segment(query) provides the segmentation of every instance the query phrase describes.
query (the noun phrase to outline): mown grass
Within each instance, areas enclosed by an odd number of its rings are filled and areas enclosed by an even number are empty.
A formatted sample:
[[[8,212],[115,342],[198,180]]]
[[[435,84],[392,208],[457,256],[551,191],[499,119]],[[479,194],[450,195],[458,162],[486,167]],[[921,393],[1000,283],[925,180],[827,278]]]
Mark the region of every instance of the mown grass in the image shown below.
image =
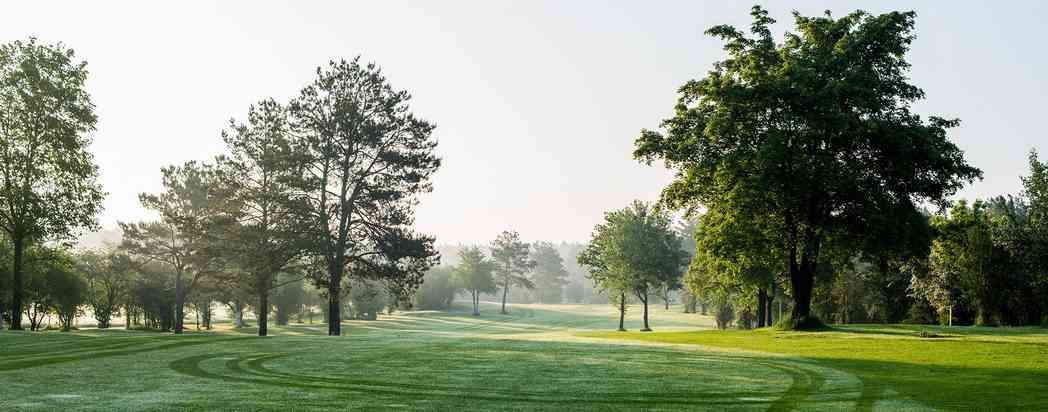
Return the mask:
[[[327,338],[323,324],[270,326],[271,337],[254,337],[255,328],[230,329],[228,323],[211,332],[192,332],[182,336],[134,331],[85,329],[73,333],[0,331],[0,410],[344,410],[349,408],[435,410],[872,410],[1045,408],[1043,364],[1046,335],[1037,330],[934,329],[943,338],[917,339],[917,329],[865,326],[819,334],[770,332],[698,332],[710,328],[710,318],[656,309],[652,318],[656,333],[603,333],[618,326],[610,305],[516,305],[510,315],[496,315],[493,305],[478,319],[462,308],[447,312],[413,312],[381,317],[377,322],[346,321],[347,336]],[[633,316],[626,328],[639,329],[639,316]],[[1016,359],[1028,360],[1016,367]]]
[[[603,327],[615,323],[605,307],[563,306],[515,307],[510,315],[498,315],[489,310],[479,319],[462,310],[447,312],[417,312],[383,317],[373,322],[346,322],[347,337],[327,337],[321,324],[294,324],[284,327],[271,326],[272,337],[254,337],[255,328],[229,329],[227,324],[215,332],[192,332],[182,336],[119,330],[102,331],[87,329],[73,333],[0,331],[0,410],[343,410],[347,408],[445,410],[573,410],[708,409],[761,410],[775,404],[793,388],[790,375],[796,368],[780,364],[752,369],[776,378],[765,382],[734,371],[748,360],[653,347],[562,341],[580,328]],[[705,319],[666,312],[665,325],[679,328],[704,326]],[[708,373],[708,379],[694,379]]]
[[[1048,410],[1048,330],[1033,328],[932,327],[904,325],[849,325],[836,327],[828,332],[790,332],[767,329],[752,331],[704,331],[649,333],[582,333],[587,337],[660,343],[698,345],[722,349],[791,355],[812,360],[818,364],[858,376],[863,386],[859,407],[873,403],[885,393],[898,393],[921,404],[937,408],[961,410]],[[929,332],[934,338],[921,337],[921,331]]]

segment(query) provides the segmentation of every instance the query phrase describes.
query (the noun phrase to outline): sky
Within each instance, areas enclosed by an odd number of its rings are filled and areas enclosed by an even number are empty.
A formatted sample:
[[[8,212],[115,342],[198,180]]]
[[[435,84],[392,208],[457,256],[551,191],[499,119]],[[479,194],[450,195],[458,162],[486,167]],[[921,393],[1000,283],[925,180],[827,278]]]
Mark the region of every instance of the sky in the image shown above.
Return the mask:
[[[108,194],[99,221],[104,228],[155,217],[138,204],[138,193],[160,191],[160,167],[192,160],[207,160],[224,151],[220,134],[231,118],[243,118],[250,104],[269,97],[287,101],[314,78],[316,68],[331,60],[360,56],[381,66],[393,87],[411,92],[413,113],[435,123],[443,165],[433,178],[434,192],[421,197],[415,227],[446,244],[488,242],[503,230],[517,230],[525,240],[585,241],[605,211],[624,207],[634,199],[653,201],[673,175],[659,164],[648,166],[631,159],[633,142],[642,128],[654,128],[671,113],[680,84],[701,77],[724,55],[721,42],[702,33],[711,26],[725,23],[748,28],[751,3],[730,1],[401,1],[337,2],[303,1],[143,2],[29,1],[6,3],[0,21],[0,43],[34,36],[47,43],[62,42],[89,64],[88,86],[99,118],[91,149],[100,168],[100,180]],[[986,177],[958,193],[957,197],[976,198],[1019,192],[1031,148],[1048,155],[1048,135],[1043,128],[1048,90],[1048,54],[1043,40],[1048,32],[1048,6],[1038,1],[993,2],[761,1],[777,20],[776,34],[791,30],[791,11],[812,15],[828,10],[839,16],[861,8],[873,14],[905,9],[917,11],[917,36],[909,56],[912,81],[928,94],[914,109],[920,114],[962,119],[949,135]]]

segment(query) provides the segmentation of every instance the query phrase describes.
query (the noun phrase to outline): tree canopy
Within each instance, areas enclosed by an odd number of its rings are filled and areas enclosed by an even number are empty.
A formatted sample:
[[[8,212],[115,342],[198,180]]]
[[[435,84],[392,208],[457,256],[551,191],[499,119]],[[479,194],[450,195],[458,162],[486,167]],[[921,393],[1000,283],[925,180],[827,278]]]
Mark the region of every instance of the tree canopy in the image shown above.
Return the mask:
[[[535,261],[531,259],[530,250],[530,245],[520,240],[519,234],[515,231],[503,231],[492,243],[490,248],[492,259],[494,263],[494,271],[496,283],[502,291],[502,300],[501,313],[506,314],[506,302],[508,293],[511,287],[522,287],[528,289],[533,289],[535,285],[532,279],[528,276],[530,271],[535,267]]]
[[[373,63],[363,64],[357,59],[332,61],[326,68],[317,68],[317,77],[290,105],[293,126],[305,156],[303,190],[306,194],[305,211],[311,222],[313,249],[326,268],[315,273],[314,281],[329,291],[329,335],[341,335],[341,289],[347,269],[352,277],[384,280],[395,296],[404,298],[417,288],[426,270],[437,262],[439,256],[433,248],[433,237],[412,233],[413,213],[419,195],[431,191],[430,177],[439,168],[441,161],[434,152],[437,142],[432,137],[434,125],[415,116],[410,110],[410,94],[393,89],[379,68]]]
[[[625,295],[632,292],[644,305],[644,330],[650,330],[648,319],[648,300],[652,289],[681,276],[690,255],[680,247],[681,242],[671,225],[671,221],[667,213],[643,202],[634,201],[629,207],[606,213],[603,222],[595,227],[589,244],[578,256],[578,262],[590,269],[590,277],[600,289],[619,295],[616,301],[620,308],[620,330],[625,312]]]
[[[662,122],[662,131],[644,130],[636,141],[635,158],[648,163],[660,159],[677,172],[675,180],[662,192],[662,203],[673,208],[716,208],[764,234],[784,258],[794,301],[794,323],[809,323],[812,286],[821,252],[832,242],[854,242],[862,236],[888,237],[887,231],[904,226],[923,202],[941,205],[965,183],[981,177],[981,172],[966,162],[960,149],[948,139],[947,132],[959,121],[932,116],[926,119],[912,112],[911,105],[926,96],[920,88],[909,83],[906,54],[914,37],[914,13],[893,12],[875,16],[860,11],[836,19],[830,15],[809,17],[794,13],[796,32],[786,33],[781,43],[772,36],[773,19],[759,5],[752,10],[753,21],[748,34],[728,25],[712,27],[706,34],[725,40],[726,59],[715,64],[705,77],[682,85],[674,116]]]
[[[28,243],[70,239],[78,228],[96,228],[95,217],[100,210],[105,193],[97,182],[98,171],[88,147],[92,140],[86,135],[94,130],[97,119],[91,99],[85,88],[88,73],[85,62],[78,62],[73,51],[61,44],[45,45],[33,38],[0,45],[0,226],[13,244],[12,293],[12,329],[20,329],[24,289],[24,253]]]

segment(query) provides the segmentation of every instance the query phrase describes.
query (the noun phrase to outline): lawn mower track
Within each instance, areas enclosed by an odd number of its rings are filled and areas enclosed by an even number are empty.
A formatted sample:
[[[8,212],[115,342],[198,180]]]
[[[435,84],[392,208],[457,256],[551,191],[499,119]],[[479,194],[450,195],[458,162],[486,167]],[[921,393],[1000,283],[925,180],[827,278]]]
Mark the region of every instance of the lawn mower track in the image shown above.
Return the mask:
[[[587,405],[622,405],[640,408],[652,406],[710,408],[737,406],[780,411],[815,407],[873,409],[869,390],[858,378],[803,359],[764,353],[718,350],[689,345],[648,342],[617,342],[576,336],[576,330],[608,321],[604,318],[550,315],[544,311],[536,320],[536,310],[519,306],[508,316],[486,319],[437,313],[407,314],[361,326],[370,333],[382,333],[394,339],[426,341],[436,357],[448,350],[433,345],[434,340],[451,343],[474,342],[501,350],[515,351],[522,356],[541,355],[551,349],[558,356],[592,356],[592,350],[578,349],[578,345],[602,345],[615,351],[626,350],[659,357],[656,361],[645,361],[648,365],[664,363],[666,368],[680,368],[682,362],[698,365],[724,364],[726,370],[749,371],[761,368],[765,376],[778,370],[787,380],[785,390],[766,386],[753,390],[735,390],[731,387],[672,391],[615,391],[529,390],[496,386],[440,384],[394,381],[356,376],[320,375],[275,369],[270,362],[295,358],[298,351],[262,352],[229,350],[229,344],[220,352],[208,352],[175,359],[167,365],[173,371],[189,377],[240,384],[392,396],[399,400],[424,400],[436,397],[512,403],[522,407],[535,404],[560,405],[575,408]],[[15,356],[5,356],[0,362],[0,372],[102,358],[132,355],[226,342],[272,339],[221,334],[130,336],[97,338],[72,338],[46,346],[31,343],[9,348]],[[832,387],[827,387],[827,377],[832,377]],[[357,357],[356,362],[368,361]]]

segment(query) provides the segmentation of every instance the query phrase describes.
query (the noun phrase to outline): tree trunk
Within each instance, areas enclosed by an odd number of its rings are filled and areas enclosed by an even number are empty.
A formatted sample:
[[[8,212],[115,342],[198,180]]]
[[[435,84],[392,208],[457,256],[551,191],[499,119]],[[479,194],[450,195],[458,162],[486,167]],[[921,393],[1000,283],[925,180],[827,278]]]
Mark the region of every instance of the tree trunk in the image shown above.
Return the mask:
[[[504,285],[503,288],[503,292],[501,308],[501,314],[507,314],[506,307],[506,303],[509,286],[508,280]]]
[[[341,336],[341,308],[340,301],[341,271],[335,270],[340,273],[331,277],[329,285],[328,320],[329,329],[328,336]]]
[[[259,292],[259,308],[258,331],[258,336],[267,336],[268,328],[268,314],[269,310],[268,295],[268,289],[263,288]]]
[[[205,330],[212,330],[212,323],[211,325],[212,318],[212,306],[211,308],[212,301],[209,297],[206,301],[206,305],[203,314],[204,320],[203,318]]]
[[[11,313],[11,330],[22,330],[22,308],[24,304],[24,273],[24,250],[25,242],[24,238],[17,236],[13,236],[14,240],[13,284],[13,295]]]
[[[664,286],[664,296],[665,310],[669,311],[670,305],[670,299],[669,295],[670,289],[669,291],[668,286]]]
[[[811,300],[814,278],[814,263],[811,259],[810,252],[805,254],[798,263],[796,257],[796,252],[790,251],[789,271],[792,289],[794,304],[791,321],[795,324],[798,322],[806,322],[811,315]]]
[[[234,326],[237,328],[241,328],[245,326],[243,316],[243,306],[240,300],[236,300],[234,303]]]
[[[619,331],[627,331],[624,327],[624,318],[626,310],[626,293],[622,291],[620,298],[619,310],[620,314],[619,321]]]
[[[774,325],[773,313],[774,301],[774,288],[768,295],[765,305],[765,324],[770,327]]]
[[[649,297],[647,289],[645,289],[642,294],[644,296],[641,299],[644,306],[643,313],[643,317],[644,327],[640,331],[645,332],[651,331],[649,325],[648,306]]]
[[[766,308],[767,301],[766,296],[767,294],[764,288],[759,288],[757,296],[757,328],[762,328],[766,326],[766,316],[767,306]]]
[[[0,303],[0,329],[1,331],[4,327],[4,312],[5,314],[4,308],[2,303]],[[0,291],[1,294],[3,292],[1,291]]]
[[[183,282],[183,275],[180,271],[176,273],[175,304],[174,329],[174,334],[183,334],[183,324],[185,300],[185,294]]]
[[[472,291],[472,298],[473,314],[474,316],[478,316],[480,315],[479,310],[479,291],[475,289],[473,290]]]

